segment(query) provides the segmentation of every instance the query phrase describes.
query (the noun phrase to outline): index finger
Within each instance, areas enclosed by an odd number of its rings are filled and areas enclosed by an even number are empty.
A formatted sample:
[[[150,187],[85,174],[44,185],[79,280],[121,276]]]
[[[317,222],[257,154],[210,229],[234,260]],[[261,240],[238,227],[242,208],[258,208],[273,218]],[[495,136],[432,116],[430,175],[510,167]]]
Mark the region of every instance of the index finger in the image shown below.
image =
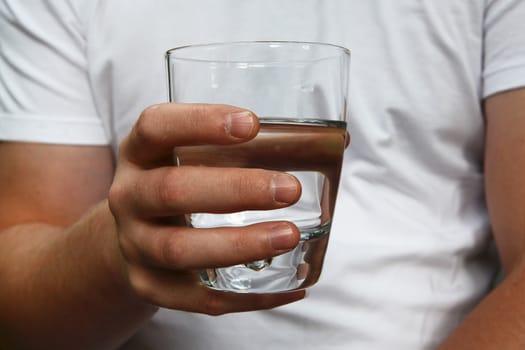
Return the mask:
[[[170,156],[174,147],[186,145],[213,144],[221,145],[237,143],[253,139],[259,130],[259,123],[257,117],[250,111],[229,105],[165,103],[152,106],[143,111],[129,134],[123,141],[121,145],[121,155],[135,163],[142,165]]]

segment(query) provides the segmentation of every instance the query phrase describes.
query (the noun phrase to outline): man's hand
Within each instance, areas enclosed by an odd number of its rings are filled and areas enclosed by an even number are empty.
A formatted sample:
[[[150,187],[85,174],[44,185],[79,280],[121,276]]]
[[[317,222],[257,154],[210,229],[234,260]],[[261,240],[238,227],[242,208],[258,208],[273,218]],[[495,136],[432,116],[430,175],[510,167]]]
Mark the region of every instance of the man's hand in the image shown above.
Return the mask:
[[[277,255],[292,249],[299,241],[298,229],[289,222],[265,223],[242,228],[190,229],[183,223],[183,215],[192,212],[225,212],[246,209],[265,209],[280,208],[296,201],[301,190],[294,177],[278,172],[249,169],[217,169],[202,167],[174,167],[172,159],[173,147],[198,143],[226,144],[246,141],[258,133],[258,119],[251,113],[230,106],[164,104],[146,109],[129,135],[121,144],[116,174],[111,149],[106,146],[45,145],[36,143],[0,142],[0,213],[0,343],[12,348],[93,349],[114,349],[124,342],[152,316],[158,306],[212,314],[270,308],[304,298],[304,291],[269,295],[236,294],[213,291],[201,285],[195,271],[201,268],[230,265]]]
[[[221,213],[252,209],[273,209],[285,207],[297,201],[300,195],[300,183],[292,176],[280,172],[252,169],[173,166],[173,147],[202,144],[231,144],[246,141],[255,137],[259,128],[258,120],[252,113],[238,108],[222,105],[186,104],[161,104],[146,109],[120,147],[116,176],[110,190],[109,203],[117,223],[120,245],[127,264],[126,270],[130,285],[137,295],[153,305],[216,315],[231,312],[270,308],[304,298],[304,290],[273,295],[234,294],[214,291],[200,285],[197,270],[212,267],[222,267],[275,256],[293,249],[299,242],[299,230],[290,222],[259,223],[248,227],[197,229],[184,225],[184,215],[194,212]]]

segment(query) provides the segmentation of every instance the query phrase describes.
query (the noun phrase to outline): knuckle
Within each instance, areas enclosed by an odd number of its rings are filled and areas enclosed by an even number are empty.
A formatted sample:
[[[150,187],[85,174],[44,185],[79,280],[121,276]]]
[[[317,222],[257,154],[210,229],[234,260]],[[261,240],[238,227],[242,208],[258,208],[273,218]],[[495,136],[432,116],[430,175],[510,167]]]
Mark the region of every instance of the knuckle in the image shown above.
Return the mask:
[[[252,169],[251,171],[239,173],[238,176],[231,177],[230,188],[231,186],[231,193],[238,201],[250,201],[257,208],[264,207],[267,200],[271,198],[267,177],[265,172],[257,171],[259,170]]]
[[[155,298],[155,288],[152,288],[144,272],[138,269],[134,268],[129,268],[128,273],[128,277],[129,283],[134,293],[140,298],[149,302],[154,302]]]
[[[255,190],[251,185],[251,178],[244,173],[240,173],[236,176],[232,176],[230,179],[230,188],[232,195],[239,199],[243,199],[246,198],[247,193],[251,191]]]
[[[118,157],[116,158],[119,160],[124,158],[126,154],[126,150],[129,146],[129,135],[127,135],[127,136],[123,138],[121,142],[118,144],[117,153]]]
[[[231,250],[232,250],[238,254],[244,254],[248,251],[252,251],[254,247],[251,246],[252,241],[251,236],[250,234],[244,234],[244,232],[240,233],[242,234],[236,235],[233,240],[232,238],[231,245]]]
[[[228,130],[229,128],[229,123],[225,117],[227,114],[222,112],[220,108],[216,105],[208,104],[193,104],[190,109],[191,118],[189,118],[188,122],[195,134],[206,139],[208,141],[213,140],[213,142],[221,144],[225,142],[225,134],[229,134]]]
[[[203,304],[203,313],[212,316],[219,316],[224,315],[227,311],[226,304],[223,298],[220,293],[215,292],[211,291],[206,294],[205,302]]]
[[[108,202],[109,208],[112,214],[117,218],[120,211],[121,205],[125,202],[126,192],[125,187],[115,183],[110,186],[107,198],[108,198]]]
[[[200,118],[202,117],[206,117],[208,113],[208,107],[206,104],[202,104],[196,103],[195,104],[191,104],[190,109],[190,114],[194,117]]]
[[[181,239],[179,239],[176,235],[172,235],[167,241],[160,245],[160,255],[163,263],[175,269],[181,270],[185,270],[189,268],[188,261],[188,250],[184,246]]]
[[[163,206],[168,208],[173,206],[176,200],[182,197],[182,191],[179,190],[180,186],[178,185],[179,181],[179,176],[177,176],[177,172],[174,170],[166,171],[162,176],[158,184],[157,189],[157,195],[158,199]]]
[[[206,129],[213,129],[214,122],[216,119],[210,117],[210,106],[205,104],[192,104],[189,113],[192,117],[187,119],[188,130],[192,130],[196,137],[202,137],[206,134]]]
[[[132,261],[133,257],[137,255],[136,252],[137,248],[134,242],[127,237],[126,235],[120,234],[119,233],[118,238],[119,247],[123,257],[128,261]]]
[[[133,126],[133,133],[135,137],[142,141],[147,141],[152,139],[152,125],[156,125],[154,121],[157,113],[155,108],[149,108],[144,109]]]

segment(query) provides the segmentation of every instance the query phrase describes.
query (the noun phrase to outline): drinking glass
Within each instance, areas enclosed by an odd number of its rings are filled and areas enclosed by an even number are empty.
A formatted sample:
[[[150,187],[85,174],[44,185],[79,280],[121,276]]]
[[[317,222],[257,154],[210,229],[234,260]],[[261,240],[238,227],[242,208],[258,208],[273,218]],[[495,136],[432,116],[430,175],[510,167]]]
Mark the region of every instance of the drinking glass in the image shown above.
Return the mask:
[[[326,43],[273,41],[269,42],[234,42],[187,46],[167,50],[166,57],[170,102],[228,104],[252,110],[260,119],[260,133],[250,142],[233,145],[204,145],[179,147],[174,150],[174,158],[177,166],[194,165],[216,167],[244,167],[277,170],[293,174],[301,183],[303,193],[297,203],[287,208],[272,210],[251,210],[226,214],[194,213],[187,215],[187,222],[191,227],[200,228],[243,226],[265,221],[291,221],[299,228],[301,237],[299,245],[293,250],[279,256],[223,268],[209,268],[200,272],[202,283],[211,288],[226,291],[246,293],[273,293],[305,288],[314,284],[320,276],[330,233],[346,140],[346,124],[350,53],[346,48]]]

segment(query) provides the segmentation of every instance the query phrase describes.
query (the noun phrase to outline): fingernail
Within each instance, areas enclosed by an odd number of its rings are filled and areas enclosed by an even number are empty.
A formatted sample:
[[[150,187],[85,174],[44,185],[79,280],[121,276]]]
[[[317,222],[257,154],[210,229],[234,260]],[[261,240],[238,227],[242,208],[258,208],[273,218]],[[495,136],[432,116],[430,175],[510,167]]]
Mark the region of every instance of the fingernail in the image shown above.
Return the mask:
[[[294,231],[289,224],[279,223],[271,228],[271,245],[273,249],[278,250],[288,250],[294,248],[297,244],[298,240]]]
[[[232,136],[238,138],[246,138],[252,135],[255,124],[252,112],[246,111],[239,112],[231,113],[227,116],[226,127],[226,131]]]
[[[301,191],[296,180],[293,176],[285,174],[280,174],[272,177],[271,188],[273,193],[273,197],[276,202],[288,204],[293,203],[297,200],[298,191]]]

